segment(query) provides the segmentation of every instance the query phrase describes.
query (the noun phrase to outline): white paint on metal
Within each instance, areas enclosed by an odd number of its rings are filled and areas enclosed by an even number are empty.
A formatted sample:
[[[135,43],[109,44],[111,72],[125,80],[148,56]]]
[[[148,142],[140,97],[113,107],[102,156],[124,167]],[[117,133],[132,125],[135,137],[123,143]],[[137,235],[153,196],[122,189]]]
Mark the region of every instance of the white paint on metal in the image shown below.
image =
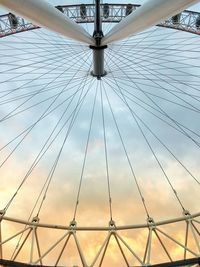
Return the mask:
[[[157,232],[158,230],[159,232],[170,240],[178,245],[184,249],[185,249],[196,257],[200,256],[198,254],[194,252],[190,249],[181,243],[171,236],[163,231],[161,229],[157,228]]]
[[[188,221],[189,225],[190,228],[196,244],[196,247],[198,248],[199,256],[200,254],[200,244],[198,240],[198,238],[196,234],[195,230],[192,224],[192,221],[190,220]]]
[[[109,231],[111,230],[109,226],[87,226],[84,227],[80,226],[76,226],[75,225],[74,230],[79,231]],[[71,230],[71,226],[57,225],[51,224],[37,223],[37,227],[40,228],[58,229],[63,230]],[[115,229],[116,230],[125,230],[136,229],[149,228],[149,225],[147,224],[137,224],[133,225],[116,226]],[[3,218],[4,221],[8,221],[26,225],[27,226],[31,226],[36,225],[36,223],[19,219],[5,216]],[[185,216],[177,218],[162,221],[156,222],[155,221],[154,226],[158,226],[165,225],[177,222],[185,221],[186,220]],[[189,218],[194,220],[195,218],[200,217],[200,212],[189,216]],[[196,221],[196,222],[200,223],[197,221]]]
[[[66,37],[82,42],[89,44],[93,44],[93,38],[80,26],[68,18],[61,12],[44,0],[0,0],[0,5],[21,16],[27,19],[38,26],[41,26],[58,33]]]
[[[171,0],[149,0],[145,3],[139,8],[124,19],[114,27],[105,36],[102,41],[102,46],[125,38],[129,36],[143,31],[152,26],[157,24],[163,20],[168,18],[179,13],[190,6],[200,1],[198,0],[175,0],[177,1]]]
[[[151,258],[151,254],[152,242],[152,233],[153,229],[151,228],[150,227],[149,232],[148,244],[147,253],[147,265],[150,265]]]
[[[60,239],[56,241],[47,251],[36,260],[33,264],[36,265],[43,259],[56,247],[65,239],[63,238],[67,238],[69,234],[70,235],[72,234],[69,230],[68,232],[64,234],[61,238],[58,238]]]
[[[18,232],[10,237],[3,241],[1,241],[0,245],[2,246],[4,244],[8,242],[21,234],[22,234],[28,230],[32,229],[30,228],[32,227],[26,227],[26,228],[22,230],[19,232]]]
[[[77,248],[79,254],[83,267],[87,267],[88,266],[86,262],[86,260],[84,256],[83,252],[78,239],[75,232],[72,233],[72,234],[74,238]]]
[[[28,263],[32,264],[33,262],[34,249],[35,245],[35,236],[36,226],[33,226],[32,229],[32,237],[31,242],[30,257],[30,262]]]
[[[140,263],[142,266],[143,262],[139,257],[130,246],[129,243],[128,245],[126,241],[125,243],[125,241],[117,232],[116,235],[125,246],[131,253]]]
[[[101,246],[94,259],[91,265],[89,266],[92,267],[96,264],[96,263],[100,255],[107,243],[108,243],[111,236],[111,232],[109,232],[107,236],[106,237],[106,238]]]
[[[35,255],[36,249],[35,250],[36,245],[37,239],[37,235],[36,231],[39,224],[33,224],[31,228],[29,226],[29,231],[21,245],[18,251],[16,257],[25,245],[30,244],[31,251],[30,258],[30,263],[36,265],[58,246],[62,242],[66,239],[60,253],[57,258],[55,266],[56,266],[60,259],[65,248],[70,245],[68,242],[72,235],[76,244],[76,248],[83,267],[94,267],[99,259],[100,263],[99,265],[100,267],[102,262],[103,262],[109,246],[111,237],[113,236],[120,242],[118,245],[124,255],[126,251],[130,251],[133,256],[142,266],[146,266],[151,264],[152,258],[152,250],[154,243],[153,238],[155,224],[151,225],[148,225],[149,234],[144,236],[147,238],[146,243],[146,248],[144,254],[140,253],[140,257],[136,254],[135,249],[133,250],[131,242],[127,242],[123,233],[117,232],[116,228],[112,229],[108,228],[108,231],[105,239],[98,250],[95,254],[91,264],[87,266],[87,262],[84,253],[84,251],[81,246],[78,238],[79,236],[76,229],[72,228],[68,232],[64,231],[64,235],[61,235],[61,237],[47,248],[47,250],[42,256],[39,248],[38,253],[39,258],[36,259],[36,261],[33,261],[33,256]],[[177,245],[193,255],[198,258],[198,253],[196,253],[193,244],[190,249],[187,244],[183,244],[176,240],[176,234],[174,231],[174,237],[168,234],[159,228],[155,228],[161,234],[159,235],[172,241],[176,245]],[[192,221],[193,222],[192,218],[193,214],[188,217],[185,216],[185,222],[191,224],[191,231],[193,228],[193,236],[191,232],[191,240],[195,239],[197,248],[199,247],[198,242],[198,238],[193,227]],[[32,231],[32,241],[31,238],[28,242],[28,237]],[[165,246],[164,247],[168,256],[169,252]],[[185,237],[188,236],[188,231]],[[26,232],[24,230],[20,232]]]

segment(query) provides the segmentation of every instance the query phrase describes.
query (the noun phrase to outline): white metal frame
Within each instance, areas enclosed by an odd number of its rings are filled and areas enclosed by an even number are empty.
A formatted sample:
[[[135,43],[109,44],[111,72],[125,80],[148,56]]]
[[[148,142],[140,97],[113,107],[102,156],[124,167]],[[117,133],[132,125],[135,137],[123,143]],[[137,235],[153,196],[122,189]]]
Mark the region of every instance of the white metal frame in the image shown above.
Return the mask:
[[[200,212],[191,216],[187,211],[183,217],[165,221],[155,222],[150,218],[148,219],[146,224],[121,226],[117,226],[112,223],[107,227],[78,227],[74,222],[68,226],[52,225],[39,223],[39,218],[34,218],[30,223],[22,220],[5,217],[3,217],[0,226],[0,230],[3,222],[10,221],[24,226],[22,230],[4,240],[0,240],[0,250],[3,256],[4,246],[15,238],[24,233],[24,237],[13,258],[14,262],[20,254],[23,248],[28,242],[30,249],[30,256],[29,263],[34,265],[43,264],[43,260],[48,258],[49,254],[59,245],[64,241],[64,243],[61,247],[60,251],[55,259],[55,263],[54,266],[59,266],[59,262],[63,255],[65,250],[67,247],[71,238],[74,240],[79,257],[83,267],[93,267],[100,259],[99,267],[101,266],[103,262],[108,249],[111,238],[113,237],[124,261],[126,266],[130,266],[127,256],[127,251],[129,251],[134,259],[142,266],[149,266],[152,264],[153,244],[153,237],[157,240],[169,261],[169,262],[173,262],[173,260],[169,250],[165,244],[164,239],[170,240],[173,244],[183,250],[183,258],[184,260],[188,259],[188,253],[199,260],[200,254],[200,234],[198,229],[195,225],[200,224]],[[90,264],[87,262],[87,258],[84,254],[83,249],[80,244],[77,234],[80,231],[91,231],[95,233],[102,231],[107,232],[106,236],[98,251]],[[143,256],[139,256],[135,248],[124,239],[123,234],[124,230],[139,229],[137,228],[144,229],[148,232],[146,240],[146,246],[144,247]],[[48,228],[54,231],[60,231],[61,237],[52,244],[49,247],[45,252],[42,252],[40,241],[37,231],[40,228]],[[162,229],[162,226],[169,226],[173,223],[181,223],[185,222],[186,226],[185,230],[184,243],[180,242],[176,236],[168,233]],[[193,239],[196,247],[189,247],[189,239]],[[32,255],[38,255],[37,258]]]
[[[22,0],[1,0],[0,5],[10,10],[15,12],[25,18],[38,25],[49,29],[65,36],[72,39],[89,44],[93,44],[94,43],[92,38],[84,29],[68,18],[47,2],[39,0],[30,0],[26,1]]]
[[[102,44],[106,44],[114,42],[125,38],[129,36],[143,31],[152,26],[154,26],[161,21],[165,19],[178,13],[187,8],[191,5],[200,1],[198,0],[178,0],[174,1],[168,0],[149,0],[143,5],[138,9],[127,17],[114,27],[110,31],[103,39]]]

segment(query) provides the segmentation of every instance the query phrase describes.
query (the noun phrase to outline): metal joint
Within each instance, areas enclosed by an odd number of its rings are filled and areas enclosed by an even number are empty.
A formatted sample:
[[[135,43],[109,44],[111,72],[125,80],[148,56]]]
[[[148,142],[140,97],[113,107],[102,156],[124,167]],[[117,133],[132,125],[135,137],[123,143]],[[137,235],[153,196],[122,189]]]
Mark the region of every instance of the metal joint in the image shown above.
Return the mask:
[[[101,29],[99,32],[95,31],[94,30],[93,37],[95,40],[96,46],[101,46],[101,41],[104,36],[103,32]]]
[[[116,225],[114,220],[111,219],[109,223],[109,228],[113,229],[111,230],[116,229]]]
[[[6,212],[4,208],[3,210],[0,210],[0,220],[1,222]]]
[[[108,47],[106,46],[101,46],[101,43],[102,39],[104,36],[102,29],[102,24],[101,9],[100,0],[96,0],[95,3],[95,19],[93,37],[95,42],[95,46],[90,46],[91,49],[93,49],[93,70],[91,73],[92,76],[97,78],[99,80],[108,73],[104,70],[104,49]]]
[[[37,216],[35,217],[33,217],[32,222],[32,223],[37,224],[39,223],[39,217]]]
[[[147,223],[149,227],[149,228],[154,229],[156,228],[156,225],[153,218],[149,217],[147,219]]]
[[[74,220],[73,219],[70,223],[70,228],[72,229],[76,228],[77,224],[78,223]]]
[[[108,46],[107,45],[97,46],[90,45],[89,48],[93,50],[103,50],[107,48]]]
[[[192,220],[192,217],[189,211],[188,210],[184,210],[183,213],[183,214],[186,218],[187,221]]]

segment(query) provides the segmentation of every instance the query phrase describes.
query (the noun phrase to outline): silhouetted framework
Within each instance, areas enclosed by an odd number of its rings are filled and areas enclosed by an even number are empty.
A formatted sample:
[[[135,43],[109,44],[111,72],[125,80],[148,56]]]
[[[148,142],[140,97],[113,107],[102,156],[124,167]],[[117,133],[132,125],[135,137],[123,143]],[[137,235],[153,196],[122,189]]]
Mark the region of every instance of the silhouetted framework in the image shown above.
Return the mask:
[[[185,260],[184,260],[172,262],[162,263],[164,264],[149,265],[149,267],[179,267],[192,266],[198,264],[200,267],[200,258],[193,258]],[[38,265],[24,264],[24,263],[0,259],[0,263],[2,266],[9,267],[41,267],[39,266],[46,267],[52,267],[50,266],[42,265]],[[145,266],[148,267],[148,265]]]
[[[169,19],[160,23],[158,26],[180,30],[196,34],[200,34],[200,13],[186,10],[181,13],[176,15]],[[24,19],[11,13],[3,15],[0,16],[0,38],[5,36],[30,30],[36,29],[39,27],[28,22]],[[78,23],[94,23],[95,17],[95,5],[91,4],[84,4],[79,5],[70,5],[56,6],[56,8],[71,19]],[[136,10],[141,5],[129,4],[106,4],[101,5],[102,22],[107,23],[119,23],[122,19]]]
[[[200,267],[200,258],[191,258],[193,259],[182,260],[174,262],[169,262],[161,264],[151,265],[153,267],[173,267],[186,266],[190,266],[194,264],[196,265],[197,263]]]
[[[51,266],[43,265],[32,265],[19,262],[7,260],[0,259],[0,264],[1,266],[14,267],[29,267],[27,266],[37,267],[41,266],[45,267],[49,267]]]

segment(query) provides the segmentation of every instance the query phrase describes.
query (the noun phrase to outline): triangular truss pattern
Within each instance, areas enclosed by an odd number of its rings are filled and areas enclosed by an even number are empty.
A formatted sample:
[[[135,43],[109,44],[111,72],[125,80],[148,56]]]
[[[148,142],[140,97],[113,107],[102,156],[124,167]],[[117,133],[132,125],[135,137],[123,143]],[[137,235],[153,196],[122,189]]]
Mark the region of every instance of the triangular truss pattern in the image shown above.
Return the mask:
[[[120,253],[119,254],[123,260],[125,266],[133,266],[130,262],[130,257],[127,257],[127,254],[131,255],[132,261],[136,262],[134,266],[148,266],[156,264],[154,258],[157,253],[164,253],[166,260],[170,265],[162,265],[165,266],[175,266],[174,264],[180,261],[181,266],[185,263],[190,264],[199,263],[200,247],[199,215],[194,217],[190,215],[185,215],[185,218],[181,220],[177,220],[176,225],[181,224],[184,228],[184,239],[180,241],[175,232],[169,234],[166,227],[170,227],[172,222],[162,223],[155,223],[151,217],[148,221],[146,226],[141,226],[146,232],[146,244],[143,249],[143,255],[141,256],[138,252],[137,246],[129,243],[124,235],[123,231],[125,227],[118,227],[114,224],[110,225],[106,228],[89,228],[85,229],[82,227],[78,228],[76,224],[72,224],[68,227],[48,226],[48,231],[60,231],[60,237],[50,244],[46,251],[42,251],[40,236],[38,229],[42,230],[43,228],[38,219],[34,219],[29,225],[22,225],[23,229],[17,232],[4,240],[1,238],[0,247],[1,259],[4,259],[4,249],[6,246],[15,243],[11,241],[21,239],[14,251],[12,258],[13,263],[19,261],[18,258],[23,251],[23,249],[29,249],[29,260],[27,264],[44,266],[48,259],[49,254],[59,246],[55,260],[54,266],[59,266],[62,258],[70,245],[70,239],[74,242],[78,257],[83,267],[88,267],[103,266],[105,256],[108,252],[111,240],[115,247]],[[90,264],[85,256],[77,233],[85,230],[94,231],[94,235],[99,231],[103,231],[107,232],[106,236],[101,244],[99,244],[99,249]],[[174,247],[180,250],[180,254],[178,259],[174,257],[172,251]],[[6,220],[2,220],[0,226],[1,233],[3,230],[2,223],[6,224]],[[137,230],[138,226],[126,227],[130,230]],[[170,242],[172,246],[169,246],[168,242]]]

